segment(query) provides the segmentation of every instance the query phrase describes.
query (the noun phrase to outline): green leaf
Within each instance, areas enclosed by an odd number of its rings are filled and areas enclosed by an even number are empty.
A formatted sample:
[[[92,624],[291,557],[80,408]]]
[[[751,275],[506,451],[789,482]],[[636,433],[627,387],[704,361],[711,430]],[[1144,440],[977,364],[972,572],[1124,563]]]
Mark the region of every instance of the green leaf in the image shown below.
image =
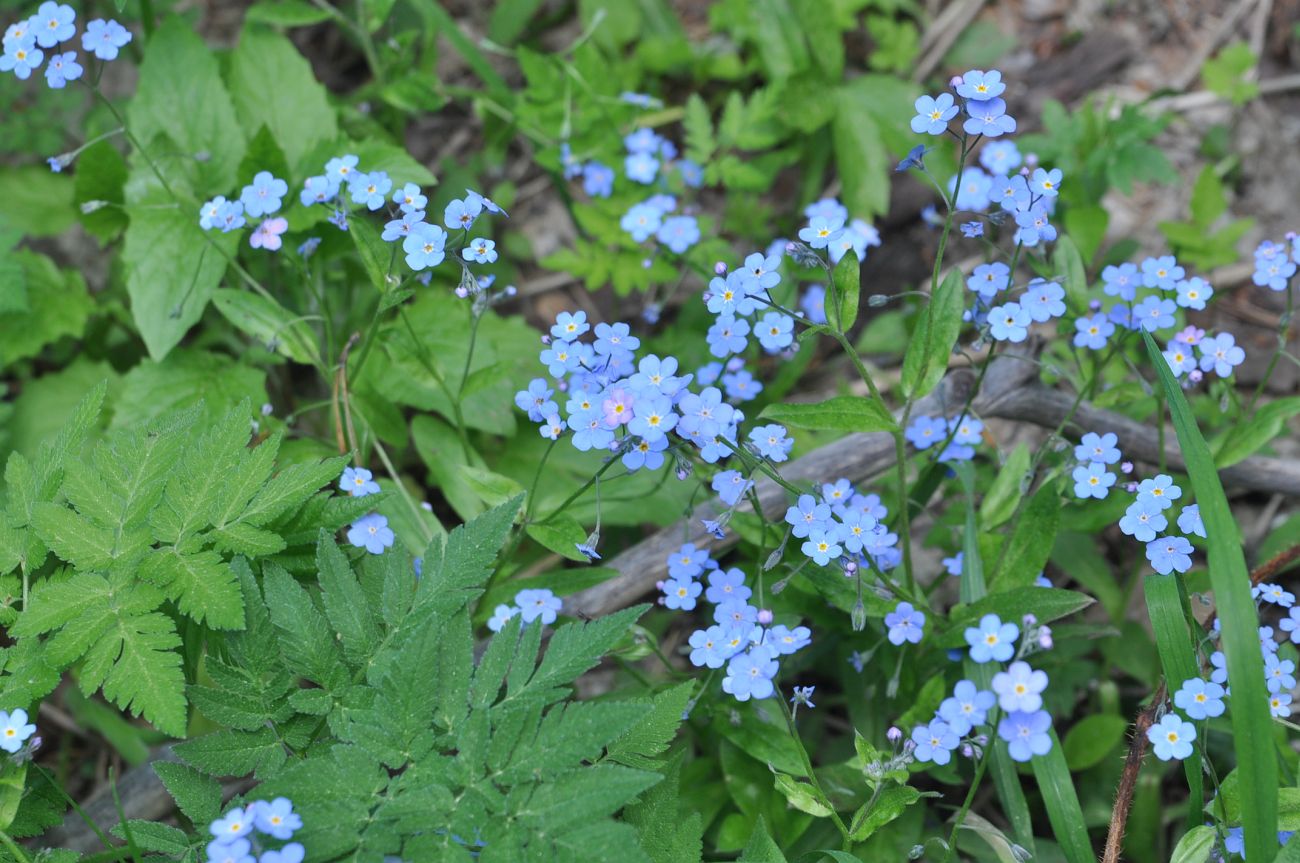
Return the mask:
[[[547,522],[537,522],[529,523],[526,528],[526,534],[544,547],[570,560],[584,563],[588,561],[587,557],[576,549],[576,545],[585,542],[588,533],[575,518],[564,512],[549,518]]]
[[[739,863],[788,863],[787,859],[769,833],[764,820],[760,814],[749,839],[739,859]]]
[[[377,228],[366,219],[349,219],[348,230],[354,242],[364,268],[373,286],[382,294],[390,290],[389,276],[390,262],[394,260],[394,246],[383,241]]]
[[[181,612],[195,620],[216,629],[242,629],[244,625],[244,609],[240,589],[229,564],[212,550],[186,555],[170,547],[151,552],[140,565],[140,576],[159,586],[176,604]]]
[[[269,128],[299,179],[318,171],[320,166],[305,159],[319,143],[334,140],[338,132],[336,114],[328,101],[325,89],[315,78],[309,63],[286,37],[270,31],[246,27],[230,60],[229,83],[234,105],[244,129],[250,136],[264,125]]]
[[[1095,205],[1073,205],[1065,212],[1064,223],[1067,234],[1074,242],[1085,261],[1092,261],[1097,254],[1105,237],[1105,233],[1109,223],[1109,215],[1103,207]]]
[[[1214,57],[1206,62],[1202,69],[1202,77],[1207,89],[1223,98],[1230,100],[1234,105],[1242,105],[1254,98],[1260,93],[1257,81],[1246,80],[1246,74],[1255,67],[1258,59],[1245,41],[1236,41],[1227,46]]]
[[[143,850],[159,852],[174,857],[179,857],[190,851],[189,837],[182,831],[169,825],[136,819],[131,819],[124,824],[120,823],[112,828],[111,833],[119,839],[126,839],[129,829],[130,841]]]
[[[95,208],[88,212],[81,210],[79,217],[83,226],[102,243],[107,243],[116,238],[126,227],[128,219],[123,207],[125,200],[124,187],[127,177],[126,162],[112,142],[107,140],[91,144],[77,156],[75,178],[75,202],[79,208],[90,204]]]
[[[346,671],[330,627],[305,590],[286,572],[278,566],[265,565],[263,583],[266,604],[287,664],[289,669],[329,689],[337,688],[346,679]]]
[[[1225,212],[1227,203],[1223,187],[1213,164],[1207,164],[1200,172],[1194,185],[1190,202],[1190,209],[1194,223],[1203,228],[1209,228]]]
[[[286,758],[284,747],[273,728],[264,728],[255,732],[225,730],[188,740],[175,746],[175,753],[189,765],[211,776],[243,776],[253,772],[263,773],[272,772],[283,764]]]
[[[760,417],[796,428],[823,431],[861,432],[896,431],[897,425],[892,415],[878,400],[864,396],[838,396],[819,403],[787,404],[771,404],[761,412]]]
[[[116,401],[113,422],[114,427],[135,426],[168,413],[202,404],[200,419],[204,422],[214,422],[225,414],[230,405],[246,400],[253,404],[266,402],[265,372],[236,362],[226,356],[192,349],[182,349],[172,353],[165,363],[145,359],[125,374],[121,391]]]
[[[379,630],[362,587],[342,551],[323,529],[319,534],[316,550],[316,561],[325,613],[345,654],[357,662],[368,655],[379,638]]]
[[[1286,427],[1286,421],[1300,412],[1300,397],[1279,399],[1260,406],[1249,420],[1232,426],[1215,453],[1214,462],[1220,470],[1237,463],[1256,452],[1283,432]]]
[[[44,347],[64,337],[80,337],[94,306],[82,278],[78,273],[60,271],[49,258],[22,248],[6,258],[9,262],[20,267],[25,285],[25,307],[0,314],[0,370],[17,360],[38,355]]]
[[[312,5],[304,0],[263,0],[249,8],[245,14],[245,23],[262,23],[289,28],[305,26],[330,20],[332,16],[328,11]]]
[[[1002,559],[1001,569],[991,579],[994,590],[999,592],[1031,587],[1049,560],[1060,521],[1061,504],[1055,481],[1043,483],[1030,499],[1016,524]]]
[[[1277,767],[1265,684],[1259,673],[1260,655],[1257,615],[1251,594],[1249,575],[1241,546],[1236,539],[1236,526],[1215,466],[1183,392],[1149,333],[1142,331],[1150,357],[1160,377],[1194,493],[1208,536],[1208,571],[1221,622],[1222,642],[1235,708],[1232,712],[1233,744],[1242,778],[1243,823],[1246,855],[1264,860],[1276,846],[1277,799]]]
[[[905,353],[900,386],[904,395],[912,401],[925,396],[936,386],[947,370],[947,365],[961,327],[965,289],[960,271],[952,268],[943,279],[935,293],[931,296],[912,333]]]
[[[1096,859],[1085,826],[1084,818],[1061,744],[1055,730],[1051,730],[1052,746],[1048,754],[1031,758],[1031,764],[1048,814],[1054,837],[1060,846],[1068,863],[1092,863]]]
[[[33,511],[33,525],[41,539],[62,559],[71,563],[79,570],[88,572],[107,568],[115,558],[114,538],[110,532],[99,527],[66,507],[50,503],[38,503]]]
[[[628,629],[648,608],[644,605],[630,607],[590,622],[569,624],[560,628],[552,637],[543,661],[529,682],[527,691],[544,691],[550,687],[566,684],[595,665],[626,633]]]
[[[861,290],[859,262],[856,254],[846,252],[832,271],[832,323],[836,324],[840,332],[848,332],[857,320]]]
[[[882,827],[901,816],[905,809],[923,796],[920,792],[908,785],[888,785],[875,799],[874,804],[864,804],[854,816],[849,826],[851,839],[855,842],[863,842]]]
[[[27,764],[19,764],[7,758],[4,763],[0,765],[0,830],[7,830],[13,822],[24,795],[24,789],[27,770]]]
[[[775,786],[777,791],[783,795],[790,806],[800,811],[818,818],[828,818],[834,811],[830,802],[817,786],[788,774],[777,772],[775,776]]]
[[[1034,614],[1041,623],[1047,623],[1073,614],[1091,605],[1095,600],[1086,594],[1058,588],[1020,587],[1013,590],[989,594],[967,605],[953,606],[946,629],[937,644],[946,647],[959,647],[965,645],[964,631],[966,627],[977,626],[979,619],[987,614],[995,614],[1004,621],[1018,622],[1027,614]],[[963,553],[963,564],[967,556]]]
[[[244,136],[237,133],[238,123],[233,105],[220,76],[217,58],[190,24],[178,16],[170,16],[153,32],[140,69],[139,81],[127,112],[127,124],[136,140],[144,143],[155,161],[168,173],[179,171],[199,153],[209,154],[197,167],[199,180],[195,195],[204,198],[221,193],[229,194],[236,185],[236,172],[244,153]],[[198,232],[197,220],[190,211],[154,210],[152,222],[180,224]],[[276,88],[265,84],[272,78],[263,78],[263,92],[273,94]],[[156,226],[140,236],[167,234]],[[155,293],[164,293],[165,287],[155,285]],[[159,249],[156,258],[170,254]],[[161,314],[168,314],[173,302]]]
[[[1200,630],[1186,604],[1185,591],[1179,574],[1165,575],[1153,574],[1144,578],[1144,590],[1149,615],[1166,681],[1171,692],[1177,691],[1184,681],[1200,677],[1200,667],[1197,649],[1197,640],[1192,634]],[[1199,810],[1203,794],[1203,783],[1200,750],[1194,750],[1184,762],[1184,768],[1191,792],[1189,819]]]
[[[683,804],[680,793],[680,772],[681,758],[673,760],[664,772],[664,779],[642,795],[639,800],[624,811],[624,819],[638,830],[640,844],[653,863],[699,863],[702,859],[702,818],[699,812],[690,811]]]
[[[708,164],[718,146],[714,135],[711,115],[707,105],[698,93],[692,93],[687,101],[683,118],[683,128],[685,139],[687,157],[702,165]]]
[[[878,122],[872,111],[870,96],[859,87],[845,86],[834,91],[832,98],[836,108],[832,121],[832,139],[846,207],[855,216],[869,220],[885,213],[888,207],[888,158]]]
[[[1022,443],[1017,445],[998,470],[981,503],[979,513],[979,522],[984,530],[990,530],[1004,523],[1012,516],[1024,493],[1024,485],[1027,479],[1030,461],[1030,453],[1027,445]]]
[[[1052,256],[1052,267],[1060,280],[1071,308],[1075,311],[1081,313],[1086,309],[1089,301],[1087,294],[1088,286],[1084,262],[1079,250],[1069,236],[1062,236],[1057,239]]]
[[[682,722],[682,716],[695,690],[695,681],[689,680],[656,694],[644,717],[608,746],[608,757],[616,762],[643,769],[656,769],[655,757],[666,751]]]
[[[74,193],[74,180],[65,174],[54,174],[44,164],[0,169],[0,225],[21,230],[22,234],[32,237],[54,236],[64,231],[76,221],[76,210],[73,205]]]
[[[1075,724],[1066,735],[1062,748],[1070,771],[1081,771],[1101,763],[1124,739],[1128,726],[1127,719],[1113,714],[1096,714],[1085,717]]]
[[[444,539],[438,538],[424,556],[423,575],[416,596],[416,607],[435,604],[453,613],[466,605],[491,574],[491,567],[506,538],[521,503],[520,497],[492,509],[468,523],[457,527]]]
[[[290,312],[273,299],[243,290],[218,289],[213,292],[212,301],[217,310],[238,329],[255,339],[263,346],[274,346],[275,351],[300,363],[307,364],[319,363],[315,336],[305,321],[293,317]]]
[[[1198,825],[1187,832],[1180,838],[1174,849],[1170,859],[1170,863],[1206,863],[1217,842],[1217,832],[1214,826],[1207,825]],[[1275,863],[1282,863],[1281,854]]]

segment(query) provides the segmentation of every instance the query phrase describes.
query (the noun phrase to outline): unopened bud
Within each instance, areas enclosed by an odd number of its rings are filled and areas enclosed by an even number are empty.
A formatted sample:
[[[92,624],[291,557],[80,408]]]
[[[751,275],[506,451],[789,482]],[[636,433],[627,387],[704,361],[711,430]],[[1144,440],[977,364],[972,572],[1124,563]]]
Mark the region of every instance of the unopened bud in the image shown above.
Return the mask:
[[[765,608],[759,610],[757,614],[757,622],[763,625],[767,625],[771,623],[773,619],[773,614],[771,610]]]
[[[903,732],[897,726],[891,726],[886,733],[886,737],[891,743],[896,743],[903,738]]]

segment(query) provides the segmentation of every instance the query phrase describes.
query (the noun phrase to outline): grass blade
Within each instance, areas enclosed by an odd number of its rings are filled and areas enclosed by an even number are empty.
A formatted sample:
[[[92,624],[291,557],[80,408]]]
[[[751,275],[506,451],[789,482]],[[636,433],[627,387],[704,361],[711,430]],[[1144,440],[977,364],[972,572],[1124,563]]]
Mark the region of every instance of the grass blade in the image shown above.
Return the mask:
[[[1149,615],[1156,641],[1157,649],[1170,695],[1177,691],[1185,680],[1199,677],[1200,673],[1192,634],[1189,625],[1180,574],[1164,575],[1154,574],[1145,577],[1144,590]],[[1203,776],[1200,749],[1194,748],[1191,756],[1184,760],[1184,767],[1190,791],[1189,808],[1190,829],[1199,823],[1201,808],[1204,802]]]
[[[1051,734],[1053,747],[1046,755],[1033,758],[1031,762],[1054,834],[1068,863],[1093,863],[1095,856],[1084,822],[1084,818],[1059,738],[1053,728]]]
[[[1235,524],[1207,444],[1198,429],[1187,400],[1150,333],[1143,331],[1143,338],[1162,385],[1193,490],[1208,537],[1208,571],[1221,622],[1222,642],[1232,694],[1230,707],[1234,748],[1239,772],[1246,857],[1265,861],[1275,855],[1278,805],[1278,773],[1264,678],[1256,609],[1251,596],[1249,575]]]

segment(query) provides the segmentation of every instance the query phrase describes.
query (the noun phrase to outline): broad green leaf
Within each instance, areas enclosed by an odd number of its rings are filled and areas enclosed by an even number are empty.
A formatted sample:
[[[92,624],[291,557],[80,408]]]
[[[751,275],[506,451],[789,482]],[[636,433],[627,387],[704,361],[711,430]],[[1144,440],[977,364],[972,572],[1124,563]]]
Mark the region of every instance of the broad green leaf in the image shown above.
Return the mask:
[[[13,822],[24,794],[25,781],[28,768],[26,764],[19,764],[11,759],[6,759],[0,766],[0,830],[7,830]]]
[[[260,343],[300,363],[307,364],[319,363],[318,352],[315,335],[304,320],[295,317],[275,300],[243,290],[217,289],[212,296],[213,305],[236,327]]]
[[[1170,863],[1205,863],[1210,859],[1210,855],[1218,840],[1217,831],[1212,825],[1198,825],[1187,832],[1180,838],[1174,849],[1170,859]]]
[[[1068,863],[1092,863],[1096,859],[1087,832],[1083,815],[1061,743],[1054,729],[1050,732],[1053,745],[1047,754],[1031,758],[1031,765],[1047,810],[1054,837],[1059,844]]]
[[[840,332],[847,332],[853,327],[858,315],[861,290],[859,262],[856,255],[850,250],[844,254],[833,270],[832,277],[832,323],[836,325]]]
[[[875,399],[864,396],[838,396],[819,403],[771,404],[763,410],[759,417],[796,428],[823,431],[861,432],[896,431],[897,424],[887,408]]]
[[[77,273],[60,271],[48,257],[23,249],[11,254],[7,260],[20,268],[25,284],[25,307],[12,309],[0,315],[0,370],[17,360],[38,355],[43,348],[63,337],[81,337],[94,306],[81,276]]]
[[[839,175],[843,185],[844,202],[853,216],[869,220],[884,213],[888,207],[889,182],[888,158],[878,122],[872,110],[871,97],[859,87],[843,86],[833,92],[832,98],[836,107],[832,122],[832,138]]]
[[[823,794],[818,787],[788,774],[777,772],[775,776],[775,787],[786,799],[789,805],[800,811],[819,818],[829,817],[834,811],[830,802]]]
[[[76,221],[77,211],[74,204],[74,179],[68,175],[54,173],[43,165],[0,168],[0,224],[20,228],[23,234],[32,237],[54,236],[64,231]],[[78,173],[82,166],[78,163]]]
[[[535,522],[527,524],[526,531],[528,536],[549,550],[576,562],[588,562],[588,558],[576,549],[577,544],[585,542],[588,533],[577,520],[565,512],[552,517],[545,522]]]
[[[923,796],[920,792],[908,785],[888,785],[875,799],[874,804],[864,804],[854,816],[849,826],[851,839],[855,842],[863,842],[882,827],[899,817],[905,809]]]
[[[240,589],[229,564],[213,551],[187,554],[168,548],[155,550],[141,564],[139,575],[160,587],[184,614],[215,629],[241,629],[244,625],[244,610]]]
[[[931,296],[912,333],[906,350],[900,384],[903,394],[911,401],[925,396],[936,386],[947,370],[947,365],[961,327],[965,289],[960,271],[952,268],[940,283],[936,292]]]
[[[1089,300],[1087,294],[1088,287],[1084,262],[1079,250],[1069,236],[1061,236],[1056,241],[1052,256],[1052,267],[1064,290],[1070,307],[1073,311],[1082,314],[1087,307]]]
[[[763,817],[760,815],[749,840],[744,849],[739,859],[740,863],[788,863],[778,844],[774,841],[768,831]]]
[[[1124,741],[1129,722],[1123,717],[1112,714],[1096,714],[1085,717],[1075,724],[1066,735],[1062,747],[1070,771],[1081,771],[1094,766],[1102,761]]]
[[[1215,452],[1215,464],[1220,470],[1228,467],[1255,453],[1284,431],[1288,419],[1300,412],[1300,397],[1279,399],[1260,406],[1249,420],[1231,427]]]
[[[245,23],[262,23],[289,28],[305,26],[330,20],[331,16],[330,12],[319,7],[314,6],[304,0],[262,0],[249,8],[245,14]]]
[[[1246,855],[1265,860],[1275,850],[1278,801],[1277,766],[1266,689],[1259,671],[1261,659],[1257,616],[1242,547],[1236,539],[1236,525],[1208,448],[1182,391],[1151,335],[1143,330],[1148,353],[1160,377],[1194,493],[1208,536],[1208,571],[1222,629],[1222,645],[1235,707],[1231,715],[1234,748],[1242,777],[1243,829]]]
[[[1014,527],[999,570],[991,579],[992,589],[999,592],[1032,586],[1050,558],[1060,519],[1061,507],[1060,497],[1054,481],[1043,483],[1030,499]]]
[[[167,413],[203,403],[202,421],[209,424],[224,416],[230,406],[244,400],[259,405],[266,401],[266,375],[264,371],[238,363],[223,355],[187,348],[172,353],[164,362],[145,359],[123,377],[121,392],[116,402],[113,420],[114,427],[134,426]]]
[[[1027,445],[1022,443],[1017,445],[998,470],[980,505],[979,514],[979,522],[983,529],[990,530],[1004,523],[1012,516],[1024,493],[1023,485],[1026,481],[1030,462],[1030,453]]]
[[[81,208],[79,217],[83,227],[104,244],[116,238],[128,224],[128,218],[122,207],[125,202],[124,186],[127,178],[127,170],[125,160],[113,143],[106,140],[88,146],[77,158],[75,176],[75,203]],[[88,213],[85,208],[92,208]]]
[[[243,776],[253,772],[272,772],[282,765],[286,758],[284,747],[272,728],[264,728],[255,732],[224,730],[191,739],[176,745],[175,752],[185,762],[196,769],[212,776]]]
[[[267,606],[287,665],[290,670],[329,689],[339,686],[346,677],[346,669],[329,625],[304,588],[280,567],[268,564],[264,568],[263,589]]]

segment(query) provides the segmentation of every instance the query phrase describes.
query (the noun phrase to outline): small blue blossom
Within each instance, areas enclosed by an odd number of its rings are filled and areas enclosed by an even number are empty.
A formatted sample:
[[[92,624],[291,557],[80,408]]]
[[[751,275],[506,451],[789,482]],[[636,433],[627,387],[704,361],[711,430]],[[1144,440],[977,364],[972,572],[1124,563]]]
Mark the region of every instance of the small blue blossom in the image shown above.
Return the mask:
[[[469,204],[480,208],[480,212],[483,210],[509,218],[509,214],[493,200],[472,189],[467,188],[466,191],[465,201]]]
[[[51,48],[75,36],[75,11],[71,6],[48,1],[40,5],[36,14],[29,23],[37,44],[42,48]]]
[[[1175,300],[1178,306],[1198,310],[1205,310],[1207,301],[1213,296],[1213,288],[1203,278],[1193,277],[1178,281],[1175,286],[1177,294]]]
[[[300,201],[303,206],[311,206],[315,204],[323,204],[333,199],[337,192],[338,187],[327,176],[319,175],[307,178],[304,182],[304,186],[300,193]]]
[[[27,80],[33,71],[39,67],[44,58],[44,53],[39,49],[24,43],[6,40],[4,44],[4,52],[0,57],[0,71],[12,71],[19,80]]]
[[[658,173],[660,163],[653,155],[643,152],[635,152],[625,156],[624,165],[625,173],[629,180],[646,185],[653,183]]]
[[[1159,722],[1147,729],[1148,740],[1152,743],[1154,753],[1160,761],[1181,760],[1190,756],[1193,750],[1192,744],[1196,739],[1196,730],[1193,724],[1182,719],[1174,713],[1167,713]]]
[[[1024,341],[1028,334],[1028,328],[1032,322],[1030,314],[1017,303],[1013,302],[990,308],[988,317],[990,328],[990,334],[996,340],[1017,343]]]
[[[1136,297],[1136,290],[1142,280],[1138,267],[1134,264],[1128,262],[1117,265],[1109,265],[1102,270],[1103,290],[1106,295],[1118,297],[1127,302],[1132,302]]]
[[[1014,644],[1020,633],[1019,627],[1013,623],[1003,623],[997,615],[987,614],[982,617],[978,627],[967,627],[963,634],[970,647],[970,654],[973,661],[980,664],[992,661],[1003,662],[1009,660],[1014,653]]]
[[[727,397],[738,402],[753,400],[764,388],[761,382],[756,379],[748,370],[742,369],[736,372],[724,374],[722,378]]]
[[[301,817],[293,811],[293,803],[286,797],[277,797],[270,801],[257,801],[253,804],[254,824],[259,831],[280,840],[290,839],[296,830],[302,827]]]
[[[1185,274],[1184,268],[1178,265],[1174,256],[1164,256],[1157,258],[1147,258],[1141,262],[1142,283],[1145,287],[1156,288],[1163,291],[1173,290],[1179,280],[1184,278]]]
[[[225,842],[220,839],[214,840],[207,845],[206,850],[208,863],[257,863],[257,858],[251,854],[251,841],[246,838],[236,838]]]
[[[819,528],[815,528],[810,531],[807,539],[801,546],[802,552],[820,566],[827,566],[833,558],[838,558],[842,553],[842,548],[838,543],[836,534],[832,531]]]
[[[671,400],[667,396],[647,394],[635,400],[633,418],[628,424],[628,431],[651,442],[663,437],[676,426],[679,417],[672,410]]]
[[[487,620],[487,625],[490,630],[494,632],[499,632],[506,624],[511,619],[520,612],[519,608],[503,604],[498,604],[491,617]]]
[[[572,313],[565,311],[557,314],[556,323],[549,329],[552,338],[567,342],[571,342],[589,331],[590,326],[587,322],[587,316],[585,311],[579,311]]]
[[[1173,505],[1173,501],[1179,499],[1182,494],[1181,488],[1173,483],[1172,477],[1160,473],[1156,477],[1144,480],[1138,485],[1137,500],[1142,501],[1154,501],[1161,510],[1167,509]]]
[[[452,199],[444,209],[444,225],[451,230],[461,230],[468,231],[482,211],[482,199]]]
[[[1288,283],[1297,271],[1296,263],[1287,258],[1283,247],[1277,246],[1266,240],[1255,253],[1255,268],[1252,278],[1254,284],[1279,292],[1286,290]],[[1279,254],[1273,250],[1281,250]]]
[[[1190,346],[1176,339],[1169,343],[1162,355],[1174,376],[1179,377],[1197,368],[1197,361]]]
[[[736,655],[728,662],[727,673],[722,682],[722,689],[742,702],[752,699],[760,700],[770,697],[774,691],[772,680],[778,671],[779,666],[770,649],[760,646],[752,649],[748,652]]]
[[[984,723],[988,712],[996,702],[996,696],[988,690],[981,690],[970,680],[961,680],[954,687],[953,695],[942,702],[937,712],[939,717],[947,723],[952,731],[960,736],[965,736],[976,726]]]
[[[1146,556],[1158,574],[1167,575],[1173,572],[1187,572],[1192,564],[1190,554],[1194,550],[1186,538],[1178,536],[1162,536],[1148,543],[1146,547]]]
[[[1014,141],[1006,140],[994,140],[986,143],[979,155],[980,164],[993,175],[1005,177],[1010,175],[1023,161],[1020,151]]]
[[[444,249],[448,234],[440,227],[423,221],[412,226],[409,234],[404,238],[402,246],[407,264],[412,270],[418,271],[437,266],[445,259]]]
[[[23,745],[37,730],[35,725],[29,722],[28,713],[23,708],[18,708],[10,712],[0,710],[0,750],[10,753],[17,753]]]
[[[1015,240],[1027,247],[1036,247],[1039,243],[1055,241],[1057,235],[1057,231],[1050,221],[1050,213],[1043,204],[1035,204],[1027,210],[1019,211],[1015,213],[1015,221],[1018,227],[1015,236]]]
[[[302,863],[305,856],[305,848],[301,843],[292,842],[285,845],[280,849],[264,851],[260,859],[260,863]]]
[[[671,578],[663,582],[662,589],[664,596],[663,603],[665,607],[669,609],[690,611],[696,607],[696,601],[703,590],[703,586],[698,582],[688,578]]]
[[[755,427],[750,432],[747,439],[757,450],[760,455],[774,462],[782,462],[787,460],[793,447],[793,441],[787,435],[787,430],[782,426],[774,424]]]
[[[829,529],[832,511],[830,505],[818,502],[812,495],[805,494],[800,496],[795,506],[788,507],[785,517],[785,521],[792,526],[790,531],[795,538],[806,538],[813,529]]]
[[[1118,462],[1122,456],[1117,446],[1117,434],[1108,432],[1100,435],[1094,432],[1090,432],[1083,435],[1079,444],[1075,448],[1075,458],[1082,462],[1097,462],[1108,465]]]
[[[893,611],[886,615],[884,619],[884,624],[887,629],[887,636],[890,643],[899,646],[906,642],[914,644],[920,643],[923,637],[926,617],[924,613],[917,610],[908,602],[900,602]]]
[[[662,224],[663,214],[659,208],[647,203],[633,205],[620,220],[620,226],[625,232],[629,233],[636,242],[643,242],[658,231]]]
[[[412,213],[425,210],[427,203],[427,198],[415,183],[406,183],[402,188],[395,191],[391,200],[398,205],[401,212],[406,213]]]
[[[753,483],[736,470],[720,471],[712,480],[711,487],[718,494],[720,499],[728,506],[735,506],[748,489],[752,487]]]
[[[977,221],[969,221],[961,224],[960,228],[963,235],[967,238],[975,238],[982,237],[985,232],[984,223]]]
[[[710,602],[720,604],[729,600],[748,600],[752,595],[751,589],[745,585],[745,575],[740,569],[734,567],[724,571],[720,568],[715,569],[708,574],[708,587],[704,597]]]
[[[692,649],[689,655],[690,662],[697,667],[720,668],[742,648],[747,639],[738,639],[734,646],[728,643],[728,630],[722,624],[716,624],[703,630],[695,630],[688,639],[688,643]]]
[[[944,558],[942,562],[947,573],[951,576],[959,578],[962,574],[964,554],[962,551],[958,551],[953,557]]]
[[[1039,195],[1045,198],[1053,198],[1058,196],[1059,188],[1062,178],[1062,171],[1058,169],[1049,170],[1039,167],[1034,170],[1032,176],[1028,182],[1031,189],[1035,195]]]
[[[979,70],[970,70],[961,76],[961,82],[956,86],[956,90],[959,95],[969,100],[976,101],[987,101],[999,96],[1005,91],[1005,85],[1001,80],[1001,73],[996,70],[985,71]]]
[[[1205,539],[1207,535],[1199,510],[1199,506],[1194,503],[1183,508],[1178,517],[1177,522],[1179,530],[1188,535],[1194,535]]]
[[[991,300],[998,293],[1008,287],[1010,283],[1010,269],[1006,264],[999,262],[993,262],[976,266],[967,281],[967,287],[987,300]]]
[[[1286,590],[1280,585],[1268,583],[1262,583],[1253,587],[1252,596],[1266,603],[1277,605],[1284,608],[1290,608],[1296,603],[1294,594]]]
[[[809,225],[798,232],[798,237],[814,249],[826,248],[828,244],[840,238],[844,229],[844,220],[840,218],[829,219],[820,216],[811,218]]]
[[[261,171],[256,174],[251,184],[242,189],[240,199],[248,216],[257,217],[273,214],[281,208],[283,196],[287,194],[288,188],[286,181],[275,178],[269,171]]]
[[[954,175],[948,182],[948,192],[950,197],[955,194],[955,207],[960,210],[968,210],[972,211],[981,210],[987,203],[992,185],[992,179],[984,171],[974,166],[967,166],[960,174],[961,183],[960,190],[957,186],[958,177]]]
[[[1131,504],[1119,522],[1119,527],[1124,534],[1129,535],[1142,542],[1152,542],[1160,531],[1164,530],[1168,523],[1159,504],[1149,500],[1138,500]]]
[[[83,67],[76,60],[76,52],[66,52],[61,54],[52,54],[45,70],[45,75],[48,86],[52,89],[61,89],[65,87],[68,81],[78,80],[83,75]]]
[[[874,540],[878,523],[875,519],[868,515],[859,511],[847,510],[841,516],[841,521],[836,524],[835,528],[840,541],[849,552],[855,554],[863,552]]]
[[[336,190],[342,186],[349,184],[358,173],[357,168],[359,160],[355,154],[346,154],[342,156],[331,158],[325,165],[325,176]]]
[[[1051,728],[1051,716],[1045,711],[1039,710],[1032,713],[1017,711],[1010,713],[1000,720],[998,727],[998,736],[1007,743],[1010,757],[1017,762],[1029,762],[1033,757],[1047,754],[1052,749]]]
[[[1241,364],[1245,357],[1244,350],[1235,344],[1234,335],[1225,332],[1215,336],[1208,336],[1198,346],[1201,353],[1199,364],[1202,371],[1207,372],[1212,371],[1222,379],[1231,376],[1235,367]]]
[[[1275,693],[1270,695],[1269,700],[1270,714],[1275,718],[1288,718],[1291,714],[1291,708],[1292,696],[1288,693]]]
[[[1296,687],[1295,668],[1295,663],[1290,660],[1279,659],[1275,653],[1266,653],[1264,657],[1264,670],[1267,689],[1271,693],[1289,692]]]
[[[669,441],[665,436],[655,440],[637,439],[621,458],[624,467],[631,473],[643,468],[653,471],[662,467],[665,461],[664,452],[669,448]]]
[[[485,238],[474,238],[462,250],[462,257],[467,261],[479,263],[491,263],[497,260],[498,254],[495,249],[495,242]]]
[[[1011,712],[1017,711],[1031,713],[1040,709],[1042,705],[1041,695],[1048,683],[1048,676],[1044,671],[1032,669],[1027,662],[1015,661],[1005,671],[996,673],[992,680],[992,689],[998,696],[1000,706],[1004,711]]]
[[[911,149],[908,153],[897,165],[894,169],[896,173],[901,173],[913,168],[919,168],[924,169],[924,156],[931,149],[923,145],[917,145]]]
[[[772,311],[765,314],[756,324],[753,331],[757,337],[763,349],[769,353],[776,353],[790,346],[793,341],[793,332],[794,322],[792,318],[782,313]]]
[[[790,655],[811,644],[811,632],[809,628],[804,626],[797,626],[792,629],[779,624],[769,628],[764,639],[763,644],[771,649],[777,655]]]
[[[682,215],[665,219],[656,234],[656,239],[677,254],[682,254],[697,243],[701,235],[696,217]]]
[[[392,187],[392,180],[385,171],[374,171],[368,173],[354,175],[348,186],[348,190],[353,203],[365,206],[368,210],[373,211],[380,209],[384,204],[388,193]]]
[[[347,532],[347,538],[350,544],[358,548],[363,548],[371,554],[381,554],[386,549],[393,545],[395,537],[386,517],[378,513],[371,513],[360,518],[352,524]]]
[[[948,764],[951,760],[951,754],[960,744],[960,737],[941,719],[934,719],[926,725],[915,727],[910,740],[914,743],[913,755],[919,762],[932,762],[938,765]]]
[[[821,285],[811,285],[804,293],[800,299],[799,306],[805,317],[813,324],[827,324],[824,302],[825,298],[825,288]]]
[[[387,222],[381,235],[381,239],[387,242],[395,242],[408,236],[416,225],[423,222],[425,215],[423,211],[406,212],[401,218]]]
[[[209,832],[218,843],[227,844],[243,838],[253,831],[254,819],[244,807],[233,807],[226,814],[210,823]]]
[[[353,497],[362,497],[379,493],[381,489],[378,483],[374,481],[372,472],[364,468],[358,467],[346,467],[340,478],[338,488]]]
[[[615,170],[599,162],[591,161],[582,166],[583,189],[586,194],[592,197],[608,198],[612,195],[615,176]]]
[[[1028,312],[1032,320],[1042,323],[1065,314],[1064,290],[1060,285],[1036,277],[1028,285],[1024,294],[1020,300],[1021,307]]]
[[[965,107],[969,116],[963,125],[964,132],[971,135],[983,135],[989,138],[996,138],[1004,134],[1015,133],[1017,126],[1015,119],[1006,113],[1006,102],[999,98],[992,98],[982,101],[968,101]]]
[[[913,132],[919,134],[942,135],[947,131],[949,122],[956,116],[959,110],[951,94],[942,92],[937,98],[924,94],[916,100],[914,106],[917,113],[911,120],[910,126]]]
[[[1185,681],[1174,695],[1174,704],[1194,720],[1200,720],[1210,717],[1218,717],[1225,712],[1224,689],[1218,683],[1208,682],[1200,678],[1192,678]]]
[[[519,608],[522,621],[527,624],[539,619],[543,624],[554,624],[563,602],[549,589],[528,589],[517,592],[515,599],[515,605]]]
[[[904,433],[905,438],[918,450],[925,450],[938,443],[942,442],[947,436],[947,423],[943,417],[931,417],[924,414],[916,417],[906,429]]]

